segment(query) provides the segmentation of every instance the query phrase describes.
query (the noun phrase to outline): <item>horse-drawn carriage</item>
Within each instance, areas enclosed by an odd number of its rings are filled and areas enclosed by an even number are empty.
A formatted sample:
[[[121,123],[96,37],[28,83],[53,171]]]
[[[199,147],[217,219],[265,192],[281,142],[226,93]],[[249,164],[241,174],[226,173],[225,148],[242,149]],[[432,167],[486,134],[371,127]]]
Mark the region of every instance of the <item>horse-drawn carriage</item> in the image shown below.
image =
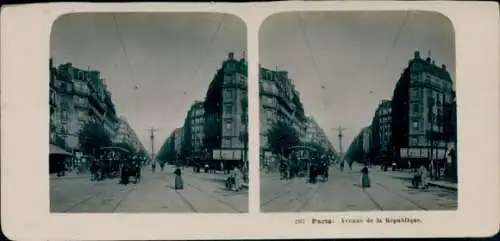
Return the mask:
[[[316,166],[316,174],[317,176],[321,176],[323,182],[327,182],[329,177],[329,164],[327,162],[323,162]]]
[[[107,166],[109,171],[113,177],[120,176],[120,183],[124,184],[128,184],[130,181],[130,177],[134,177],[134,183],[139,182],[141,177],[141,171],[142,161],[141,157],[132,153],[128,150],[124,148],[116,146],[110,146],[102,148],[103,154],[104,166]]]

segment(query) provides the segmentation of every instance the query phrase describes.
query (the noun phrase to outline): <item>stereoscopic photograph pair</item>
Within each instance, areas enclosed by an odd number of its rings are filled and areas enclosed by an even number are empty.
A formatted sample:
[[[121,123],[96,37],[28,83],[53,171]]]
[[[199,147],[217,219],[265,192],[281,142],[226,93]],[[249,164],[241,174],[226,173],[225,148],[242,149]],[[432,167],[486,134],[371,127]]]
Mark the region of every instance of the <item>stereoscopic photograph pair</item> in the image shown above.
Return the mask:
[[[260,212],[315,212],[415,210],[457,210],[457,108],[455,90],[455,39],[453,25],[446,17],[434,12],[412,11],[306,12],[274,13],[263,22],[259,30],[259,60],[248,59],[246,22],[234,15],[222,13],[75,13],[59,17],[52,26],[50,45],[50,138],[49,143],[50,212],[59,213],[248,213],[249,191],[260,190]],[[248,154],[250,138],[258,139],[259,157]],[[250,81],[258,81],[259,95],[254,97],[247,89]],[[259,133],[248,132],[253,116],[258,116]],[[249,112],[249,101],[258,97],[258,113]],[[254,76],[248,70],[250,64],[258,64],[259,73]],[[251,174],[250,168],[259,168],[260,177]],[[253,178],[258,178],[259,188],[251,188]]]

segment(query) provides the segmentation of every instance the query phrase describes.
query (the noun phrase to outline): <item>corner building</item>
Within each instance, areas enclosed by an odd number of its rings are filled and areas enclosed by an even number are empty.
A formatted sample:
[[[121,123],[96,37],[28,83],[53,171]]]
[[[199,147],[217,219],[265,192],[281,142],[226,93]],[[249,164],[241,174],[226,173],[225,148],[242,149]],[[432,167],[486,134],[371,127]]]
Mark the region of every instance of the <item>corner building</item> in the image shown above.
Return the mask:
[[[416,51],[413,58],[403,72],[394,90],[393,98],[391,103],[392,113],[392,140],[396,162],[401,167],[416,167],[429,164],[430,160],[434,160],[437,163],[444,161],[446,149],[449,144],[457,141],[449,136],[448,131],[453,124],[451,118],[453,109],[448,106],[453,106],[455,93],[453,83],[450,75],[445,65],[437,66],[433,60],[429,57],[425,59],[421,58],[420,53]]]
[[[223,61],[222,66],[216,73],[209,86],[204,103],[204,139],[203,143],[212,160],[217,164],[223,163],[225,169],[234,167],[235,165],[242,166],[247,165],[245,156],[247,141],[247,77],[247,64],[245,58],[235,59],[234,53],[230,52],[227,59]]]

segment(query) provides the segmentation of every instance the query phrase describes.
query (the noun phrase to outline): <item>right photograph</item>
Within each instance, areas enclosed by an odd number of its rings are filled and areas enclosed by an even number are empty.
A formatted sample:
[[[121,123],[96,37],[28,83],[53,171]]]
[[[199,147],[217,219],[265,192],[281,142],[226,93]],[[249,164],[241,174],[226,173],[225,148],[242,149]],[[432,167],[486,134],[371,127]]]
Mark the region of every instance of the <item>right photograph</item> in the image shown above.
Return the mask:
[[[261,212],[311,212],[437,210],[456,210],[458,205],[457,138],[457,108],[455,90],[455,38],[453,24],[444,16],[435,12],[413,11],[352,11],[348,12],[289,12],[272,15],[263,22],[259,32],[260,138],[260,198]]]

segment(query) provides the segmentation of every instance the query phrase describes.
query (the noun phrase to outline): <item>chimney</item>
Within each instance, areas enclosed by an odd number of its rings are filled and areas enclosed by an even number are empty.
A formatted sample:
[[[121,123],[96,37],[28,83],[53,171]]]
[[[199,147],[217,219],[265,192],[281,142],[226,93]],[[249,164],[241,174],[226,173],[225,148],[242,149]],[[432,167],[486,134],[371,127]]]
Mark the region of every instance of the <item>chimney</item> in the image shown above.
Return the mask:
[[[414,54],[414,59],[420,59],[420,51],[415,51]]]
[[[228,58],[229,60],[233,60],[234,58],[234,52],[229,52],[228,54]]]
[[[435,60],[432,60],[432,65],[435,65]]]
[[[431,58],[429,57],[427,57],[426,60],[427,63],[431,63]]]
[[[443,64],[441,65],[441,69],[446,70],[446,66],[447,65]]]

